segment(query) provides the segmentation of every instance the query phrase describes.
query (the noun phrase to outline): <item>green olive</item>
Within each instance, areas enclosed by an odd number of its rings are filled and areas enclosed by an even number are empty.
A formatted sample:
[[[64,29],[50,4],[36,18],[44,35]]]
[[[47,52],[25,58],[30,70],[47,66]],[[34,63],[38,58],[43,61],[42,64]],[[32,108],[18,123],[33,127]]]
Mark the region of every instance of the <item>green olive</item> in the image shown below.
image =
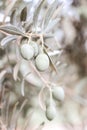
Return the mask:
[[[33,41],[30,41],[30,45],[34,48],[34,56],[36,57],[37,56],[39,52],[39,48],[37,43]]]
[[[50,63],[49,58],[45,53],[42,53],[40,54],[36,57],[35,62],[37,69],[41,71],[46,71],[44,70],[48,69]]]
[[[59,101],[63,101],[64,99],[64,95],[65,97],[64,91],[62,87],[54,87],[52,91],[53,91],[53,98]]]
[[[52,120],[56,117],[56,112],[57,114],[56,109],[56,108],[54,104],[51,104],[47,106],[46,111],[46,115],[47,119],[51,121]]]
[[[34,54],[34,49],[31,45],[27,44],[22,44],[24,45],[21,45],[20,49],[22,57],[28,60],[31,60],[29,59],[33,58]]]

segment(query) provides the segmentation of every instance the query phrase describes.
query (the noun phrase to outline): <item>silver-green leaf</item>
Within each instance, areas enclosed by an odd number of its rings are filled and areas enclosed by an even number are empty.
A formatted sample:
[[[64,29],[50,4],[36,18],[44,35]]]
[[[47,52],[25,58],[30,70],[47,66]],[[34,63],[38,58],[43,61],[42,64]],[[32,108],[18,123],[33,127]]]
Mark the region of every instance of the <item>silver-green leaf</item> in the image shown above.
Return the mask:
[[[7,33],[14,35],[20,35],[25,36],[24,32],[20,30],[20,29],[15,26],[10,24],[11,25],[6,25],[0,26],[0,30],[1,30]]]
[[[7,46],[10,42],[17,39],[17,36],[16,36],[10,35],[12,36],[8,36],[4,38],[3,38],[0,44],[1,47],[3,48]]]
[[[53,16],[53,14],[58,4],[58,2],[59,1],[55,0],[50,6],[47,11],[44,19],[43,18],[42,28],[45,29],[48,25],[52,16]]]
[[[33,23],[35,28],[36,28],[39,15],[41,9],[45,1],[46,0],[41,0],[41,1],[38,6],[35,10],[35,12],[33,18]]]

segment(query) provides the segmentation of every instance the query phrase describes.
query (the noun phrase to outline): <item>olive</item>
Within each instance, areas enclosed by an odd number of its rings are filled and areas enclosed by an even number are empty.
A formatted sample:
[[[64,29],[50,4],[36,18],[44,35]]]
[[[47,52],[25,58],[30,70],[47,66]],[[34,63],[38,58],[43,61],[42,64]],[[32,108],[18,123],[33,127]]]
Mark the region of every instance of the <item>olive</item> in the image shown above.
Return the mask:
[[[57,114],[56,109],[56,108],[54,104],[51,104],[47,106],[46,111],[46,115],[47,119],[51,121],[52,120],[56,117],[56,112]]]
[[[29,59],[33,58],[34,54],[34,49],[31,45],[27,44],[22,44],[24,45],[21,45],[20,49],[22,57],[26,59],[27,60],[31,60]]]
[[[37,69],[41,71],[46,71],[44,70],[48,69],[50,63],[49,58],[45,53],[41,53],[36,57],[35,62]]]
[[[54,87],[52,91],[53,95],[53,98],[59,101],[63,101],[64,99],[65,94],[64,93],[64,89],[61,87]]]
[[[39,52],[39,48],[37,43],[33,41],[30,41],[30,45],[34,48],[34,56],[36,57],[37,56]]]

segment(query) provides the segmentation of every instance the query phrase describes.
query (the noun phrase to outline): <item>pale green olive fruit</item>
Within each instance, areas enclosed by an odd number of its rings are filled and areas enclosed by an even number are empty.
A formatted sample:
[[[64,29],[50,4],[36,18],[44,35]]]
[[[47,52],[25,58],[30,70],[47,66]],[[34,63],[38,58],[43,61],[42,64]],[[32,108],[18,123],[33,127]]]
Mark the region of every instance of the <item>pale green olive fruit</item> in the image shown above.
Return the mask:
[[[65,92],[64,94],[64,89],[61,87],[54,87],[52,91],[53,93],[53,98],[59,101],[63,101],[64,100]]]
[[[31,41],[30,44],[34,49],[34,56],[36,57],[37,56],[39,52],[39,48],[37,43],[33,41]]]
[[[41,71],[46,71],[44,70],[48,69],[50,62],[49,58],[45,53],[41,53],[36,57],[35,62],[37,69]]]
[[[22,44],[24,45],[21,45],[20,49],[22,57],[26,59],[27,60],[31,60],[29,59],[33,58],[34,54],[34,49],[31,45],[27,44]]]
[[[56,108],[54,104],[51,104],[47,106],[46,111],[46,115],[47,119],[51,121],[52,120],[55,118],[57,113]]]

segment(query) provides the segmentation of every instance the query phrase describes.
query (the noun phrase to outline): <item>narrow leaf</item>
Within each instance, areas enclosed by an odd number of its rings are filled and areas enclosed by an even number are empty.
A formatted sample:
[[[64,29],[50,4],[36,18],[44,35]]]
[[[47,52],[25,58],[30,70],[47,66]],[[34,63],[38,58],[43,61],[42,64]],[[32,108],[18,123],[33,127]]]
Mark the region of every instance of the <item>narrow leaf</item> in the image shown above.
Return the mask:
[[[43,37],[45,38],[43,39],[49,39],[54,37],[54,35],[53,34],[45,33]]]
[[[43,111],[44,110],[45,112],[46,108],[45,102],[44,99],[44,93],[45,87],[43,87],[40,91],[38,98],[39,98],[39,104]]]
[[[13,111],[12,117],[10,123],[9,130],[16,130],[17,122],[23,109],[27,102],[27,99],[25,99],[19,109],[20,110],[17,110],[18,102],[17,102]]]
[[[23,32],[15,26],[13,25],[3,25],[5,26],[0,26],[0,30],[1,30],[7,33],[15,35],[20,35],[25,36],[24,32]]]
[[[36,28],[39,15],[41,9],[45,1],[46,0],[41,0],[41,1],[38,6],[35,10],[35,12],[33,18],[33,23],[35,27]]]
[[[15,117],[17,123],[18,117],[19,119],[20,114],[22,111],[24,107],[28,101],[29,100],[25,99],[24,100],[18,111],[16,115],[16,119]]]
[[[14,25],[16,25],[17,21],[16,13],[16,9],[12,11],[10,18],[10,23]]]
[[[57,23],[58,23],[60,19],[58,18],[56,19],[55,19],[49,22],[49,23],[46,29],[45,28],[45,32],[48,32],[54,28]]]
[[[24,93],[24,88],[25,80],[23,78],[21,85],[21,92],[22,96],[26,95]]]
[[[62,3],[55,11],[52,17],[52,19],[58,18],[58,17],[62,10],[64,6],[64,3]]]
[[[7,46],[10,42],[17,39],[17,36],[14,36],[10,35],[12,36],[8,36],[4,38],[3,38],[0,44],[0,45],[2,48]]]
[[[27,7],[24,7],[21,12],[20,19],[22,21],[26,21],[27,15]]]
[[[57,70],[53,62],[51,57],[49,55],[45,48],[44,49],[45,53],[47,54],[50,60],[50,65],[53,70],[57,73]]]
[[[11,127],[13,126],[16,114],[18,104],[20,103],[17,101],[14,106],[13,111],[12,109],[12,114],[10,122],[10,124],[9,128],[13,128]]]
[[[25,23],[24,29],[25,27],[26,32],[31,31],[32,26],[33,22],[31,21],[26,22],[28,23]]]
[[[59,1],[55,0],[50,6],[47,11],[44,19],[42,24],[42,28],[45,29],[47,26],[51,18],[52,17],[55,10],[57,6],[58,2]]]
[[[15,81],[17,80],[18,76],[19,69],[20,65],[20,62],[18,62],[15,66],[13,70],[13,77]]]

